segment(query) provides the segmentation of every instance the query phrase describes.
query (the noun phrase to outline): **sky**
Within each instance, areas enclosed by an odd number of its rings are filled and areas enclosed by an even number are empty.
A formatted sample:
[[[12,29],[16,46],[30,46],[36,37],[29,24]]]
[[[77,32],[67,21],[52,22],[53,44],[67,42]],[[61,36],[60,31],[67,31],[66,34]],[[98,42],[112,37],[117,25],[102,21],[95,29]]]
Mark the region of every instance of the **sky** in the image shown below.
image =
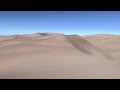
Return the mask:
[[[50,32],[68,34],[76,34],[80,35],[99,34],[120,34],[120,11],[0,11],[0,35],[5,35],[22,34],[41,33]]]

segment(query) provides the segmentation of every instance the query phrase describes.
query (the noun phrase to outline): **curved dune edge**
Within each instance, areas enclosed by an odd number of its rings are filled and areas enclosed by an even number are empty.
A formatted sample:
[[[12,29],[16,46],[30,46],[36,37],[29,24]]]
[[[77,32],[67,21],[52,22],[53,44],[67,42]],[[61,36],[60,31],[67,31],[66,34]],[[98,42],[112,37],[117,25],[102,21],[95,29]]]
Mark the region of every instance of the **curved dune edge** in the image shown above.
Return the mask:
[[[111,56],[104,51],[99,48],[98,48],[90,43],[88,41],[81,37],[77,35],[67,35],[66,37],[68,40],[75,48],[84,53],[92,55],[90,54],[94,54],[94,52],[98,52],[98,53],[103,55],[105,57],[111,60],[114,60]],[[92,50],[92,51],[91,52],[91,50]]]

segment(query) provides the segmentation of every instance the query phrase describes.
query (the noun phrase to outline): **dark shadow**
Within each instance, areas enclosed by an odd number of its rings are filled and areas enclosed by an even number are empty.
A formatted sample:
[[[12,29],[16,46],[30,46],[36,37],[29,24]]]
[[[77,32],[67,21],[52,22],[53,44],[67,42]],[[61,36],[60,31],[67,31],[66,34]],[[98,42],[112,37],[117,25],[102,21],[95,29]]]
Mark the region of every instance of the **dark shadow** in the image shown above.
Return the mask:
[[[65,36],[70,43],[78,50],[84,53],[91,55],[93,53],[89,52],[91,51],[86,49],[89,49],[88,45],[86,45],[90,43],[87,43],[87,41],[81,38],[81,40],[79,36],[75,35],[65,35]]]

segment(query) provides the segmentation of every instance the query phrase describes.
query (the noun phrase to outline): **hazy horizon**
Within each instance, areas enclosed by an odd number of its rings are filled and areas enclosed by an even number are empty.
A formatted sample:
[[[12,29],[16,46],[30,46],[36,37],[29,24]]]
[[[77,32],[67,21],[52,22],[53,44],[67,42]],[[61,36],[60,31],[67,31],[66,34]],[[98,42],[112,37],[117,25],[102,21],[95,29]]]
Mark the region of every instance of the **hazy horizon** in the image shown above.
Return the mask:
[[[120,34],[120,18],[117,18],[120,16],[120,12],[118,11],[0,11],[0,35],[6,35],[23,34],[42,33],[48,32],[68,34],[88,35],[95,34],[113,34],[117,35]]]

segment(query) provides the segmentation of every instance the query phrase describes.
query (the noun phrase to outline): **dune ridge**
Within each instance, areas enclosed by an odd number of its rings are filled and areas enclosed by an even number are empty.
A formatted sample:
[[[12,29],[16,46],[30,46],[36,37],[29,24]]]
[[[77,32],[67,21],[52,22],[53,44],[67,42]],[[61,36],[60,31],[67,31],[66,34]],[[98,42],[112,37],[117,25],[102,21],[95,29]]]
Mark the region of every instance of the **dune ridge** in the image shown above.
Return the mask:
[[[98,48],[92,44],[90,43],[86,40],[80,36],[76,35],[68,35],[66,36],[69,42],[77,49],[78,49],[78,50],[91,55],[96,53],[97,51],[100,55],[101,54],[107,58],[111,60],[113,60],[113,58],[108,54],[104,51],[99,48]],[[91,52],[91,50],[92,50],[92,51]]]
[[[120,60],[120,35],[105,34],[101,34],[97,35],[87,35],[82,37],[85,39],[96,46],[105,51],[109,54],[115,59],[118,60]]]

